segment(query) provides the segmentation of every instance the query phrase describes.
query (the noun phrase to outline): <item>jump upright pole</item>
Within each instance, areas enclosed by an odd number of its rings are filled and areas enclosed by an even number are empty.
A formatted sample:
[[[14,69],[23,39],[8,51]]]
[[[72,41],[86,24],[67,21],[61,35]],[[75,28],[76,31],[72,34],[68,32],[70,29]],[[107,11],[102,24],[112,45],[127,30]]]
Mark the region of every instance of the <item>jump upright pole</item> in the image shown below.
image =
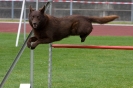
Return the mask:
[[[30,63],[30,88],[33,88],[34,78],[34,73],[33,75],[34,71],[34,50],[31,50]]]
[[[52,84],[52,43],[50,43],[49,46],[49,54],[48,67],[48,88],[51,88]],[[49,14],[52,15],[53,13],[52,12],[53,8],[52,10],[53,6],[52,8],[53,2],[53,0],[51,0],[50,4],[51,3],[49,10]]]
[[[34,80],[34,50],[31,49],[30,64],[30,88],[34,88],[34,84],[33,86]],[[38,0],[36,0],[36,10],[38,10]]]
[[[48,67],[48,88],[51,88],[52,84],[52,43],[50,43],[49,46],[49,57],[48,64],[49,62]]]

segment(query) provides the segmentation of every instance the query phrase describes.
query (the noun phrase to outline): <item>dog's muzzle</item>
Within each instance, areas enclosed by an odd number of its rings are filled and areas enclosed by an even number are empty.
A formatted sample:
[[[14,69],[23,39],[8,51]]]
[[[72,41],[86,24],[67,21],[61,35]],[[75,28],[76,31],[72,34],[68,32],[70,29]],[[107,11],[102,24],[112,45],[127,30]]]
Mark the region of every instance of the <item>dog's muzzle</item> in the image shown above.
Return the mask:
[[[32,26],[33,24],[33,28],[37,28],[38,24],[37,26],[37,23],[33,23]]]

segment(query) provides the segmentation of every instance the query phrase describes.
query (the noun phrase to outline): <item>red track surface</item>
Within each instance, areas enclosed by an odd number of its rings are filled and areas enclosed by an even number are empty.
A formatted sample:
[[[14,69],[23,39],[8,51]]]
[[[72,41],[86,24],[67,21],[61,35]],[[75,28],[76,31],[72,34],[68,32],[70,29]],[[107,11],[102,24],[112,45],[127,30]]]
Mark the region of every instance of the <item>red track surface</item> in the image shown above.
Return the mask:
[[[93,25],[93,30],[91,34],[89,35],[98,36],[133,36],[133,25],[131,26],[132,25],[127,26],[121,25]],[[17,33],[18,29],[18,23],[0,23],[0,32],[6,32]],[[28,34],[31,30],[31,28],[29,24],[27,24],[26,27],[26,31]],[[23,31],[23,24],[22,27],[21,31]]]

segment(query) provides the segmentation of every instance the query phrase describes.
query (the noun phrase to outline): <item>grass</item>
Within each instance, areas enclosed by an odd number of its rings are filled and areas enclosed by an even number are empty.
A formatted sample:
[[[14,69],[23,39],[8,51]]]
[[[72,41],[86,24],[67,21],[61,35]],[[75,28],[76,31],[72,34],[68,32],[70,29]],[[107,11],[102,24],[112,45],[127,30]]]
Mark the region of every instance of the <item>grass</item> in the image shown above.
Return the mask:
[[[98,49],[100,50],[94,49],[55,49],[57,48],[53,49],[53,54],[52,65],[53,67],[52,72],[53,70],[52,77],[52,88],[132,88],[133,86],[133,75],[132,77],[133,71],[132,69],[133,65],[133,51],[119,50],[104,50]],[[16,34],[10,33],[0,33],[0,81],[3,81],[2,80],[17,54],[20,49],[23,42],[22,35],[19,43],[19,47],[16,48],[15,45]],[[48,72],[48,45],[39,45],[34,51],[34,88],[47,88],[47,87],[48,81],[47,83],[48,76],[47,78]],[[20,59],[7,80],[4,86],[4,88],[18,88],[21,82],[22,83],[29,83],[30,81],[30,49],[26,48]],[[113,36],[114,37],[108,36],[89,36],[84,43],[80,43],[80,38],[78,37],[71,37],[61,40],[63,41],[56,42],[54,43],[69,44],[75,44],[96,45],[127,45],[131,46],[133,45],[132,36],[119,37]]]

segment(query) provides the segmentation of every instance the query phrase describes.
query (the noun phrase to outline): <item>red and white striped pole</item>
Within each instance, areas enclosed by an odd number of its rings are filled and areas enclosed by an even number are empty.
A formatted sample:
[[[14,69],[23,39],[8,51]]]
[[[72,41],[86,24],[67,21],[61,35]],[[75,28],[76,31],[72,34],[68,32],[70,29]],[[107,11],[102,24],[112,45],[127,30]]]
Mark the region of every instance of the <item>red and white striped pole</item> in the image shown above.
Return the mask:
[[[128,4],[126,5],[131,4],[133,4],[133,0],[132,2],[101,2],[95,1],[97,2],[91,1],[86,1],[80,0],[76,1],[72,0],[53,0],[53,2],[67,2],[80,3],[93,4]],[[24,1],[22,0],[0,0],[1,1]],[[48,2],[50,0],[38,0],[40,2]],[[31,2],[35,2],[36,0],[25,0]]]

